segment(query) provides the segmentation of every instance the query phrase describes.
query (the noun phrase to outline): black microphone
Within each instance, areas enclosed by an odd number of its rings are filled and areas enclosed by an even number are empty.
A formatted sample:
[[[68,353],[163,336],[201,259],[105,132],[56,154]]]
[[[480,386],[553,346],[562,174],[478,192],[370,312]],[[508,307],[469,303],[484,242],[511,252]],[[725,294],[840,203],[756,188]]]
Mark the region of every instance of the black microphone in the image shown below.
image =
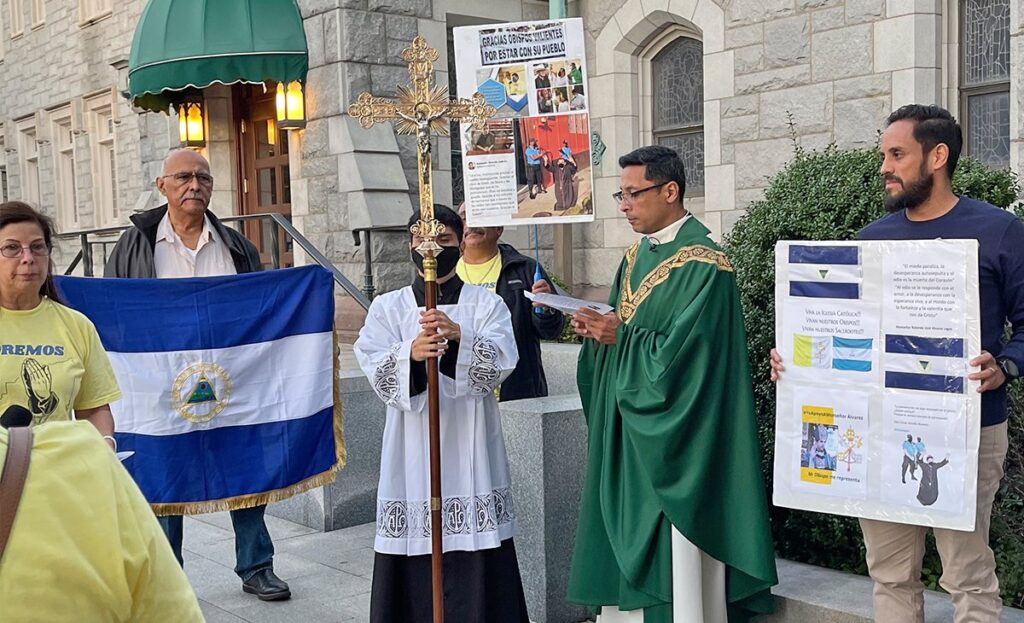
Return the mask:
[[[660,240],[652,236],[648,236],[647,241],[650,251],[656,250],[657,246],[661,244]]]
[[[0,426],[5,428],[22,427],[26,427],[32,425],[33,417],[29,410],[23,406],[14,404],[8,407],[0,417]]]

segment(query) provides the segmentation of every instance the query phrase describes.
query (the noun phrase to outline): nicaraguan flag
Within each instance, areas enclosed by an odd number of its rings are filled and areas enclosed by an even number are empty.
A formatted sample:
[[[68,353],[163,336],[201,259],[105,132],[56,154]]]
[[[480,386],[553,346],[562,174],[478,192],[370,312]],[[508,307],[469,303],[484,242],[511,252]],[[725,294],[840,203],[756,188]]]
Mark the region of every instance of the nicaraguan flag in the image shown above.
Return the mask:
[[[872,339],[857,339],[833,337],[832,342],[833,351],[832,368],[838,370],[847,371],[870,372],[872,368]]]
[[[124,397],[112,406],[119,450],[136,452],[124,464],[158,514],[190,514],[249,507],[276,501],[329,482],[345,461],[340,402],[336,398],[336,361],[333,334],[334,304],[332,276],[320,267],[305,267],[231,276],[187,279],[132,279],[60,278],[59,288],[67,303],[93,320],[108,354]]]
[[[794,364],[801,367],[818,368],[830,368],[832,357],[832,339],[827,336],[813,336],[794,334]]]
[[[856,246],[801,245],[791,244],[789,248],[789,261],[788,270],[791,296],[820,298],[859,299],[863,275],[860,263],[860,249]]]
[[[894,335],[886,335],[885,371],[886,369],[885,387],[951,393],[964,393],[965,377],[968,371],[965,356],[965,341],[960,338],[928,338],[916,336]]]

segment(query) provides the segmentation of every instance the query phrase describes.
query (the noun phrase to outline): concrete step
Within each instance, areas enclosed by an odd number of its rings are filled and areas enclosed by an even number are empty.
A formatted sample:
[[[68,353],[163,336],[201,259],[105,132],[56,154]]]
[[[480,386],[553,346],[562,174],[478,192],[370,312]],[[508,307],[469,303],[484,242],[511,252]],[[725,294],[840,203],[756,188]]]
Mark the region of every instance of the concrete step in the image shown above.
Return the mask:
[[[755,619],[756,623],[806,623],[812,621],[816,623],[869,623],[873,622],[872,599],[872,581],[866,577],[800,563],[778,559],[777,564],[780,583],[772,590],[776,597],[776,612],[772,615]],[[953,609],[949,596],[935,591],[925,591],[925,623],[947,623],[953,621]],[[1024,611],[1004,608],[1001,623],[1024,623]]]

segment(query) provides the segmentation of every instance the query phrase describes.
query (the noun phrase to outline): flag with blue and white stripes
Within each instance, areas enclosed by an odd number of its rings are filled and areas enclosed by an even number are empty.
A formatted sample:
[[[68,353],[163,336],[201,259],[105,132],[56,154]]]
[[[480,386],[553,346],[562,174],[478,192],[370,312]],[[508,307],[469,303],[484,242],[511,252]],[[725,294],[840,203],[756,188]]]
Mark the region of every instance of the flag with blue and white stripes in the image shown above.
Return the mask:
[[[965,357],[966,353],[965,340],[961,338],[938,338],[902,335],[885,335],[885,387],[889,388],[963,394],[965,389],[968,366]]]
[[[854,245],[810,245],[790,244],[788,258],[789,296],[813,298],[859,299],[861,295],[861,285],[863,278],[859,247]]]
[[[158,515],[191,514],[250,507],[282,499],[329,482],[345,461],[333,328],[334,298],[332,275],[318,266],[228,276],[181,279],[106,279],[63,277],[57,284],[68,305],[84,313],[94,323],[110,359],[124,397],[112,406],[119,450],[135,452],[124,464]]]

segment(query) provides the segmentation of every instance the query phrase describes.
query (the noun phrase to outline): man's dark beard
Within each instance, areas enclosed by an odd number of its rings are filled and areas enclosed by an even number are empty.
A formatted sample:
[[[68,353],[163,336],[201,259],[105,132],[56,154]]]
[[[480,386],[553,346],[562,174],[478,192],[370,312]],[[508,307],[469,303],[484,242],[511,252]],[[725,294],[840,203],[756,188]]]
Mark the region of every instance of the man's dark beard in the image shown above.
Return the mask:
[[[887,194],[884,202],[886,211],[892,213],[907,209],[913,209],[919,206],[929,198],[934,185],[934,174],[927,174],[923,166],[920,175],[920,179],[908,185],[904,185],[902,191],[894,195]]]

